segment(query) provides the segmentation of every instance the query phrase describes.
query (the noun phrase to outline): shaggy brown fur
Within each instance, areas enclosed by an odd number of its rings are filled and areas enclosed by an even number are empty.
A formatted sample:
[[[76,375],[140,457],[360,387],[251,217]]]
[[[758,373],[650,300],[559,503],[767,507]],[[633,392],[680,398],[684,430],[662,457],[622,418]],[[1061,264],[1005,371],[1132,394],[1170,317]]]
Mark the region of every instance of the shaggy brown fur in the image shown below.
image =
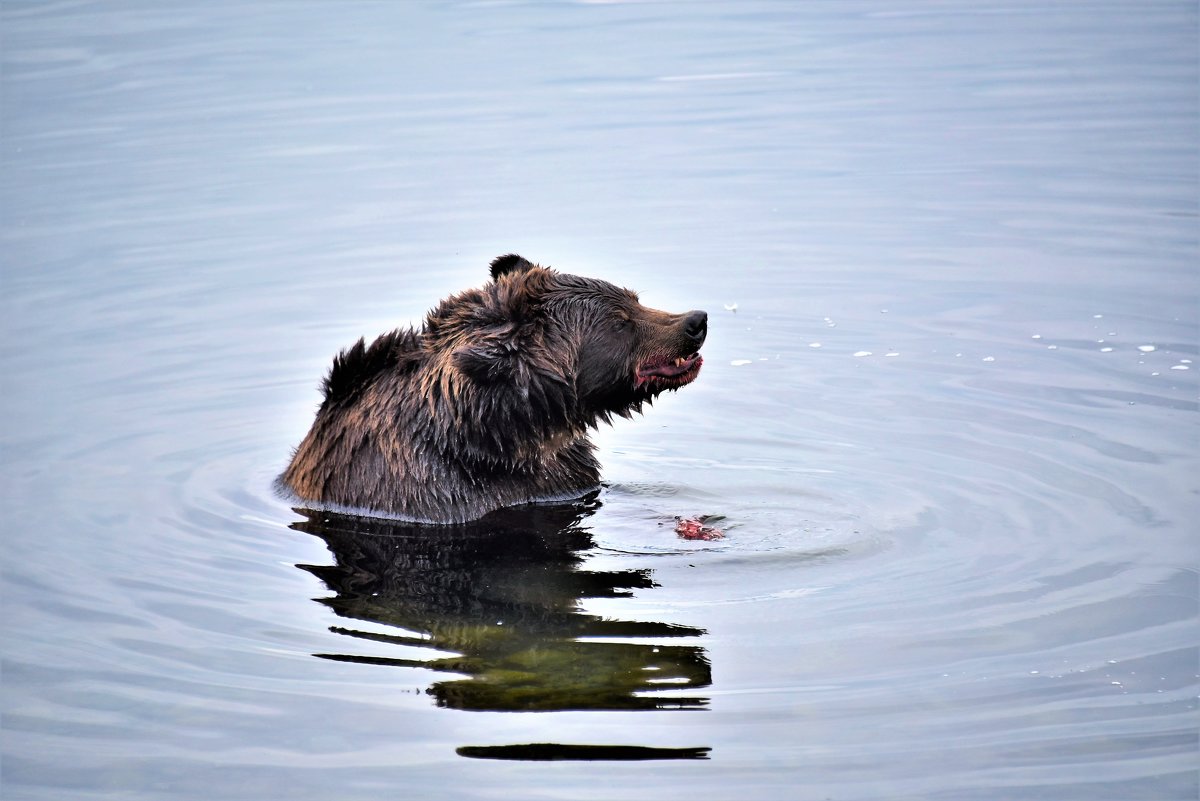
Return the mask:
[[[587,431],[616,414],[627,418],[665,389],[677,389],[697,377],[702,361],[698,351],[706,336],[707,315],[701,311],[673,314],[643,307],[633,293],[603,281],[562,274],[509,254],[491,263],[492,282],[448,298],[427,315],[423,328],[385,333],[368,346],[361,340],[337,356],[324,383],[325,398],[312,427],[279,480],[305,501],[384,512],[411,520],[446,523],[470,520],[502,507],[543,500],[576,497],[599,486],[599,469]]]

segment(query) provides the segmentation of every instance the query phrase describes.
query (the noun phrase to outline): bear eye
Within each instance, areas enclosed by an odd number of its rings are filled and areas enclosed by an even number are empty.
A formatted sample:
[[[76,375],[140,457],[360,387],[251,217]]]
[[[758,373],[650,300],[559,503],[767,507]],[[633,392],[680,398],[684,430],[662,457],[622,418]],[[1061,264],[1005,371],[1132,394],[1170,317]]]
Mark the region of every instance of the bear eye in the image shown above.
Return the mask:
[[[633,325],[633,320],[629,317],[621,314],[614,322],[614,328],[619,331],[626,331],[632,329]]]

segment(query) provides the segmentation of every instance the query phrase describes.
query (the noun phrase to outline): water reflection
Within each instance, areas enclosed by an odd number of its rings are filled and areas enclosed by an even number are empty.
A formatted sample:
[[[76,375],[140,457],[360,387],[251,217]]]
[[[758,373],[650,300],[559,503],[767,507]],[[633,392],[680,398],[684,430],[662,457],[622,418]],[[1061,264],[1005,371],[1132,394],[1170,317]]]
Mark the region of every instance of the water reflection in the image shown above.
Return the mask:
[[[649,569],[597,571],[584,569],[585,555],[595,544],[583,522],[598,505],[592,500],[576,504],[500,511],[474,523],[454,526],[426,526],[298,509],[306,517],[291,527],[323,538],[335,558],[333,566],[299,565],[322,580],[334,594],[320,601],[348,620],[366,621],[403,630],[395,634],[361,630],[351,625],[333,629],[349,638],[437,651],[428,658],[383,657],[354,654],[348,639],[345,653],[318,654],[327,659],[422,668],[456,675],[427,689],[439,706],[467,710],[647,710],[704,708],[710,699],[695,693],[711,684],[711,669],[704,649],[696,645],[666,644],[661,640],[699,636],[704,630],[661,622],[612,620],[581,611],[584,599],[620,597],[655,586]]]

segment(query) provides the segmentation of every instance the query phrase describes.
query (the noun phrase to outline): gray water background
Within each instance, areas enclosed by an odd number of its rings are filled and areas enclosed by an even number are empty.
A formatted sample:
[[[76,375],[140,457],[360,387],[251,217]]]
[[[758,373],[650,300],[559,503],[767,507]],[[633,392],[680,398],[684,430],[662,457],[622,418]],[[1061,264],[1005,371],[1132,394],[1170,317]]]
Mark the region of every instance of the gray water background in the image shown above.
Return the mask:
[[[2,789],[5,799],[710,798],[773,799],[1195,799],[1198,790],[1197,461],[1199,108],[1196,3],[748,2],[6,3],[0,9],[3,546]],[[553,639],[525,630],[527,653],[593,645],[608,654],[684,646],[690,685],[621,695],[661,700],[645,709],[469,710],[435,703],[425,630],[406,631],[378,609],[348,624],[319,569],[335,559],[269,485],[310,423],[330,356],[356,339],[415,321],[442,296],[483,282],[490,258],[506,252],[635,288],[649,306],[710,311],[705,370],[695,384],[597,436],[607,482],[567,577],[639,585],[604,597],[565,594],[575,619],[646,623],[649,635]],[[473,759],[464,749],[529,743],[704,749],[687,760],[541,762]],[[673,515],[723,514],[724,541],[687,543],[672,534]]]

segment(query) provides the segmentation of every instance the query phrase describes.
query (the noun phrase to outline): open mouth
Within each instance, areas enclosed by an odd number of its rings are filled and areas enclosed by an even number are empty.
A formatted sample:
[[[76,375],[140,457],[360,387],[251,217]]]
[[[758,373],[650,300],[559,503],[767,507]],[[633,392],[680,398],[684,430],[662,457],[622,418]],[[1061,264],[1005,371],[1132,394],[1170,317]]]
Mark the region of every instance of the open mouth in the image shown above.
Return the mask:
[[[649,387],[656,390],[676,388],[688,384],[696,378],[704,361],[698,352],[685,357],[666,358],[662,357],[652,357],[637,368],[636,375],[636,383],[638,387]]]

